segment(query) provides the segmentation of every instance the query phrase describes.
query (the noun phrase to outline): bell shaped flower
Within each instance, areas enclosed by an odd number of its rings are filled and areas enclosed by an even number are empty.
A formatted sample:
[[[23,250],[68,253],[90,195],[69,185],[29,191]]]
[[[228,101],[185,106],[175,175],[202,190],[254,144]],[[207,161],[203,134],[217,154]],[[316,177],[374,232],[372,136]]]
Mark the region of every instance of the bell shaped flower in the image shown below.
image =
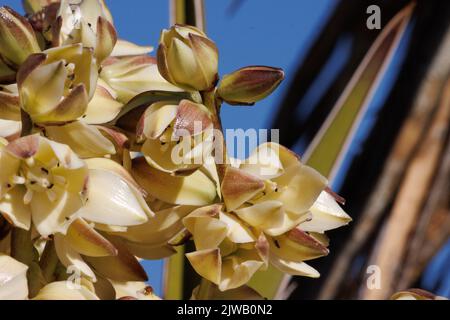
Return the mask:
[[[95,61],[92,50],[85,48],[80,44],[75,44],[62,47],[48,49],[42,53],[31,55],[22,65],[18,73],[17,78],[21,107],[31,118],[34,123],[43,124],[59,124],[73,121],[84,115],[90,99],[94,96],[98,75]]]
[[[58,11],[56,15],[57,17],[52,28],[52,38],[54,46],[63,46],[69,44],[81,43],[84,47],[92,49],[95,57],[99,63],[108,57],[114,49],[117,39],[117,35],[113,25],[111,16],[103,1],[97,0],[62,0]]]
[[[285,233],[308,219],[310,215],[309,210],[327,184],[327,180],[316,171],[300,162],[297,156],[287,149],[277,144],[270,143],[259,146],[247,160],[240,164],[240,169],[227,167],[222,183],[222,194],[227,211],[232,211],[248,224],[261,230],[269,236],[275,236]]]
[[[76,213],[83,205],[85,200],[88,173],[86,164],[76,156],[69,147],[49,140],[38,135],[32,135],[17,139],[1,148],[0,153],[0,161],[2,169],[0,177],[0,211],[13,225],[25,229],[30,229],[31,219],[39,234],[46,236],[59,232],[65,233],[71,220],[73,220]]]
[[[185,25],[176,25],[168,30],[162,30],[157,56],[159,72],[169,82],[188,91],[199,91],[211,89],[217,80],[218,66],[218,51],[214,43],[200,30],[194,27]]]
[[[143,114],[137,128],[137,142],[143,142],[141,151],[148,163],[155,168],[161,171],[174,174],[189,171],[193,171],[201,166],[206,156],[211,153],[213,145],[213,137],[212,122],[210,112],[204,105],[195,103],[188,100],[183,100],[178,103],[165,101],[153,103]]]
[[[186,256],[194,269],[198,274],[217,285],[220,291],[234,289],[244,285],[249,281],[256,271],[267,266],[268,258],[268,244],[266,238],[262,235],[258,237],[236,217],[232,215],[221,211],[221,205],[213,205],[195,210],[182,220],[192,236],[196,247],[196,251],[186,254]]]

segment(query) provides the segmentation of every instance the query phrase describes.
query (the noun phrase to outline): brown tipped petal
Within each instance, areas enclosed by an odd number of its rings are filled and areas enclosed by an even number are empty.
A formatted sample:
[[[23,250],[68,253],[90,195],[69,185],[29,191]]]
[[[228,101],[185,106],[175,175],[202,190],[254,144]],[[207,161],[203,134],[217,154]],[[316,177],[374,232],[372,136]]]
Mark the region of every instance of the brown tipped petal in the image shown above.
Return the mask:
[[[175,132],[174,131],[175,136],[182,136],[181,130],[189,132],[192,136],[200,133],[212,126],[212,121],[208,111],[204,105],[194,103],[188,100],[182,100],[179,104],[174,126]]]
[[[32,27],[27,20],[9,7],[0,7],[0,54],[7,59],[18,66],[22,64],[30,54],[36,53],[40,51],[40,49]]]
[[[118,281],[147,281],[148,279],[144,269],[136,258],[129,251],[126,247],[126,245],[114,238],[108,238],[118,250],[118,254],[116,256],[98,257],[89,257],[85,256],[84,258],[93,268],[101,276]]]
[[[272,93],[278,86],[284,78],[284,73],[282,69],[262,66],[252,66],[243,68],[223,77],[218,89],[218,94],[222,99],[231,104],[251,104],[263,99]]]
[[[231,167],[227,167],[226,171],[223,178],[221,187],[222,193],[223,198],[228,211],[232,211],[240,206],[245,202],[251,199],[256,195],[263,190],[265,186],[263,181],[255,176],[247,173],[244,171]]]
[[[200,206],[212,204],[217,196],[216,187],[214,183],[209,177],[199,170],[197,170],[190,175],[186,176],[173,176],[169,174],[153,168],[147,164],[146,159],[142,157],[133,160],[132,175],[141,186],[145,189],[148,194],[165,202],[172,204]]]
[[[102,17],[99,17],[97,23],[97,35],[95,53],[98,63],[100,63],[111,54],[116,44],[117,40],[117,34],[115,29],[113,25],[109,21]]]
[[[186,254],[187,258],[196,272],[203,277],[208,280],[218,285],[221,279],[221,275],[222,263],[219,249],[209,249],[207,250],[197,251]]]
[[[26,136],[18,139],[7,145],[5,149],[8,152],[12,155],[20,159],[25,159],[29,158],[33,156],[37,153],[39,146],[40,140],[38,135],[29,135],[31,136]]]
[[[78,252],[81,254],[94,257],[97,257],[113,255],[117,255],[117,250],[114,246],[83,219],[77,219],[72,222],[67,232],[66,239],[71,246]]]

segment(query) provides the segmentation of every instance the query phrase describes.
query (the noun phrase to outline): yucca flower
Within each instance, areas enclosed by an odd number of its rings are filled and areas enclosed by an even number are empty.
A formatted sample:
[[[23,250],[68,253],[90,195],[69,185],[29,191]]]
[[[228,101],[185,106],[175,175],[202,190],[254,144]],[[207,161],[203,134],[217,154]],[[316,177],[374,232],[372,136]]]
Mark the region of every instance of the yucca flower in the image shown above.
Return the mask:
[[[81,43],[84,47],[92,49],[94,55],[99,63],[109,56],[113,50],[117,40],[116,32],[112,22],[112,18],[110,12],[102,0],[62,0],[58,11],[56,15],[56,20],[53,24],[52,31],[53,46],[63,46],[69,44],[74,44]]]
[[[222,183],[222,194],[227,211],[232,212],[249,225],[265,234],[270,245],[270,262],[286,273],[317,277],[319,273],[302,262],[328,254],[326,237],[322,235],[324,231],[347,224],[351,219],[339,206],[333,197],[325,191],[328,183],[326,179],[313,169],[301,163],[299,157],[289,150],[275,143],[266,143],[258,147],[251,156],[240,164],[239,168],[227,167]]]
[[[221,211],[221,205],[214,205],[205,207],[196,210],[183,219],[183,223],[192,235],[196,247],[196,251],[186,254],[186,256],[197,273],[218,286],[219,290],[223,291],[239,287],[247,283],[257,270],[267,266],[268,258],[268,244],[263,234],[258,237],[238,219],[232,215]]]
[[[61,47],[49,49],[41,53],[32,55],[22,64],[17,76],[17,81],[21,105],[22,109],[29,115],[34,123],[42,124],[61,123],[73,121],[83,116],[86,111],[89,101],[94,95],[98,76],[96,63],[92,50],[85,48],[80,44],[74,44]]]
[[[161,74],[167,81],[186,90],[196,91],[209,89],[213,87],[218,77],[218,51],[214,43],[199,29],[191,26],[183,25],[176,25],[168,30],[163,30],[161,34],[158,50],[158,67]]]
[[[213,145],[213,131],[210,111],[203,105],[187,100],[183,100],[178,103],[165,101],[153,103],[143,114],[138,124],[137,133],[137,143],[143,143],[141,151],[150,165],[161,171],[171,173],[177,173],[194,170],[201,166],[207,156],[211,153]]]
[[[0,156],[0,163],[2,170],[0,177],[0,210],[4,216],[16,226],[25,229],[29,229],[32,221],[38,232],[44,236],[59,232],[65,233],[74,215],[83,205],[85,201],[88,173],[86,164],[76,156],[69,147],[49,140],[38,135],[30,135],[16,140],[6,145],[1,145]]]

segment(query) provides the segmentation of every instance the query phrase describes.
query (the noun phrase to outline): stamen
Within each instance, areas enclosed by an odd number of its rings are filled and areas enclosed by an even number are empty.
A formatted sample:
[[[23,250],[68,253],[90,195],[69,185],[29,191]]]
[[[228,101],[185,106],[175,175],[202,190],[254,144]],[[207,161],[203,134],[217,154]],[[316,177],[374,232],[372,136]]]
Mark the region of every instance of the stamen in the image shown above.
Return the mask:
[[[23,200],[24,204],[28,205],[28,203],[29,205],[32,199],[33,195],[33,192],[34,194],[33,190],[29,189],[28,188],[24,196]]]
[[[57,196],[55,192],[51,190],[47,190],[46,192],[48,199],[52,202],[54,202],[56,200]]]
[[[15,176],[12,177],[11,182],[14,184],[25,184],[26,180],[24,177],[15,175]]]
[[[31,158],[27,158],[25,161],[26,163],[29,167],[33,167],[35,165],[35,161],[33,157],[29,157]]]

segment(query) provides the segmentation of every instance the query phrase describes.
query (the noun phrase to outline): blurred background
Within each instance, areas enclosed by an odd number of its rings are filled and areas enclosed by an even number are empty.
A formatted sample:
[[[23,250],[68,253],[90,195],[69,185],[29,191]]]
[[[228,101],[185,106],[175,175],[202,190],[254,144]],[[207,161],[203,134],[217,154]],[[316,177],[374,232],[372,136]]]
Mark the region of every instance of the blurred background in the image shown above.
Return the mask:
[[[347,199],[346,210],[354,220],[349,226],[330,232],[330,255],[310,263],[321,272],[321,279],[291,278],[280,276],[257,275],[254,286],[273,297],[296,299],[353,299],[386,298],[396,291],[416,287],[450,298],[450,154],[449,131],[450,97],[450,3],[445,0],[417,0],[414,8],[408,0],[284,0],[231,0],[223,1],[203,0],[115,0],[106,2],[112,12],[119,37],[144,45],[157,46],[160,30],[168,27],[175,20],[204,25],[206,32],[217,44],[220,54],[220,74],[226,74],[246,65],[266,65],[284,68],[286,79],[275,93],[253,107],[223,107],[222,116],[224,128],[280,129],[280,143],[307,157],[310,164],[329,177],[334,191]],[[159,294],[176,297],[167,293],[171,272],[179,272],[164,261],[144,261],[152,285]],[[366,22],[374,11],[367,11],[370,5],[378,5],[382,29],[369,29]],[[193,281],[191,271],[186,266],[182,272],[186,283],[179,294],[188,298]],[[380,270],[382,289],[370,290],[368,285]],[[3,0],[3,4],[23,13],[20,0]],[[263,278],[270,279],[271,285],[264,284]]]

